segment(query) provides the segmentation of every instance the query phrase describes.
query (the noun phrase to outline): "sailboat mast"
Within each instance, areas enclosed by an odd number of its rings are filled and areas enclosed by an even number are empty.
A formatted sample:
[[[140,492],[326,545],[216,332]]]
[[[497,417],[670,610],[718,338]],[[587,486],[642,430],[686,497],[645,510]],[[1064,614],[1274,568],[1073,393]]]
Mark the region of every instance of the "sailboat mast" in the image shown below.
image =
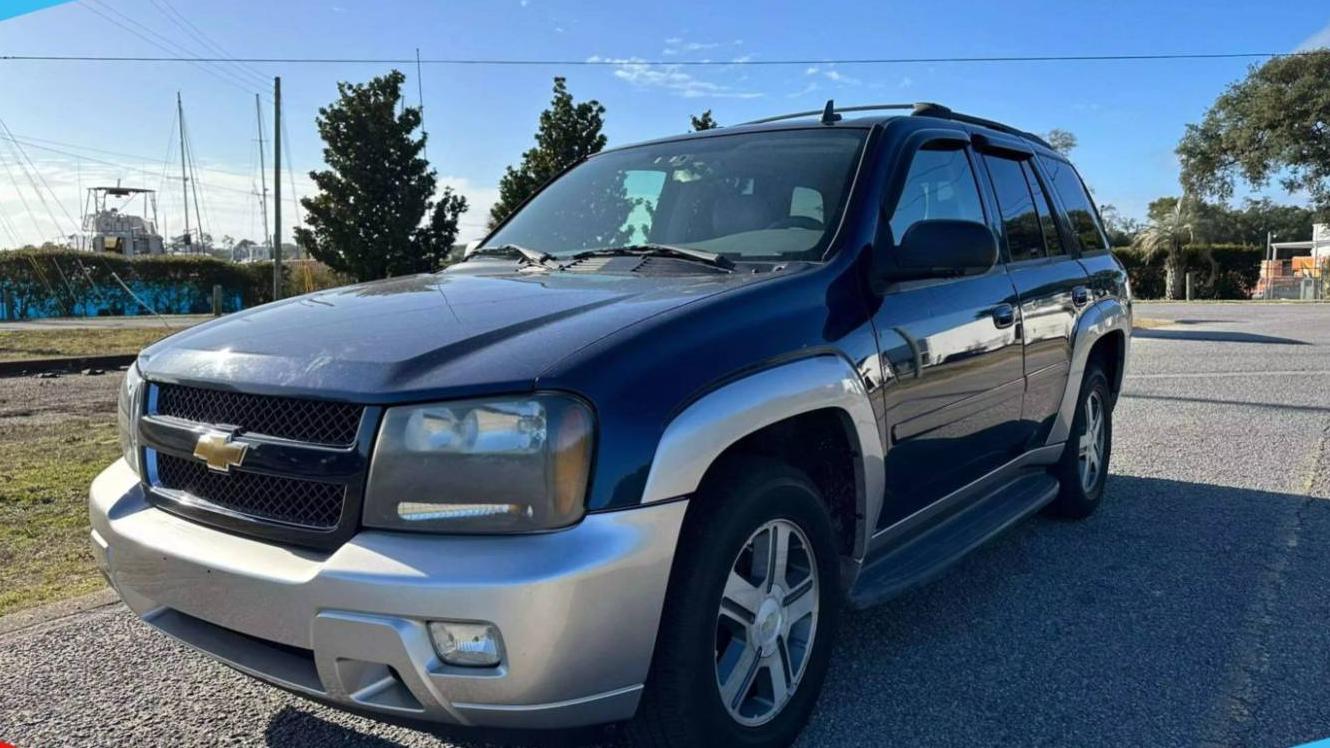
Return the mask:
[[[270,237],[269,232],[267,206],[266,169],[264,154],[263,127],[261,113],[260,96],[256,92],[255,96],[259,149],[261,188],[260,204],[261,203],[264,237]]]
[[[184,236],[186,246],[192,246],[189,212],[189,199],[188,178],[186,168],[186,160],[183,109],[180,92],[177,92],[178,116],[180,135],[182,194],[184,210],[185,231]]]

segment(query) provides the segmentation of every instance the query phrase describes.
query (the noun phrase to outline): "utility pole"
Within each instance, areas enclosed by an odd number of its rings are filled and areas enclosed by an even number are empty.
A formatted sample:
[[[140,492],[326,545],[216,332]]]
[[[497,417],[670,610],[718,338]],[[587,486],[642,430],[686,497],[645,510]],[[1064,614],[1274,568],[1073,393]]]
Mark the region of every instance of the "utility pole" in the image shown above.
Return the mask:
[[[272,252],[273,262],[273,301],[281,299],[281,270],[282,258],[281,235],[281,81],[279,76],[274,78],[274,228]]]
[[[269,236],[267,205],[266,168],[264,153],[264,142],[262,136],[262,125],[260,99],[259,94],[255,94],[259,149],[261,192],[260,199],[262,214],[264,237]]]
[[[422,146],[422,156],[425,161],[428,161],[427,148],[427,138],[424,124],[423,85],[423,81],[421,73],[421,61],[419,48],[416,48],[416,59],[418,94],[418,103],[420,112],[422,136],[426,139]]]
[[[186,168],[186,159],[184,129],[183,107],[179,90],[177,94],[178,114],[178,120],[180,131],[182,195],[184,210],[185,231],[184,236],[188,251],[192,251],[192,245],[189,212],[189,197],[188,180]]]

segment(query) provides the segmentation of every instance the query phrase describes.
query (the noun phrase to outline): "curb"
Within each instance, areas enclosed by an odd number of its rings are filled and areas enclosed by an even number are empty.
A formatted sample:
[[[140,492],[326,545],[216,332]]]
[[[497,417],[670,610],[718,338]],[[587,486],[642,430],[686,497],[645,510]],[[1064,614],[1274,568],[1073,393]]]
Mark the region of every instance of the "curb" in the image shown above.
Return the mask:
[[[49,371],[76,371],[87,368],[114,369],[132,364],[137,359],[137,354],[118,354],[112,355],[75,358],[62,358],[9,361],[0,361],[0,377],[19,376]]]
[[[98,608],[108,606],[119,602],[121,597],[112,589],[107,587],[95,592],[0,616],[0,636],[4,636],[27,628]]]

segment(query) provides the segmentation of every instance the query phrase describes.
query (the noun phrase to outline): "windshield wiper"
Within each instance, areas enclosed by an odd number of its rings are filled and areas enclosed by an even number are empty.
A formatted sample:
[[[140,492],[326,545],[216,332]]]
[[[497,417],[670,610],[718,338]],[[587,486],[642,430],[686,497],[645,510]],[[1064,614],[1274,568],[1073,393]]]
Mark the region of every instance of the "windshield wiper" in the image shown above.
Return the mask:
[[[688,247],[655,243],[643,243],[601,248],[583,251],[573,255],[573,260],[599,256],[666,256],[701,262],[730,271],[735,267],[733,262],[720,254]]]
[[[470,257],[486,255],[493,256],[519,256],[523,261],[543,267],[550,267],[550,263],[556,259],[553,255],[510,243],[492,247],[482,247],[471,253]]]

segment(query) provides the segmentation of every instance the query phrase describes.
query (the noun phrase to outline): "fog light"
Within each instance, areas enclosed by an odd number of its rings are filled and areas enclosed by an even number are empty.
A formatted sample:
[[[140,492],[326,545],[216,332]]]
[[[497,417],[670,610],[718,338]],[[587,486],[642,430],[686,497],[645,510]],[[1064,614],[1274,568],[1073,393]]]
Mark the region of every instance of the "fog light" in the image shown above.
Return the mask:
[[[501,638],[498,629],[491,624],[479,623],[464,623],[435,621],[427,624],[435,648],[442,661],[451,665],[470,667],[490,667],[498,665],[501,660]]]

